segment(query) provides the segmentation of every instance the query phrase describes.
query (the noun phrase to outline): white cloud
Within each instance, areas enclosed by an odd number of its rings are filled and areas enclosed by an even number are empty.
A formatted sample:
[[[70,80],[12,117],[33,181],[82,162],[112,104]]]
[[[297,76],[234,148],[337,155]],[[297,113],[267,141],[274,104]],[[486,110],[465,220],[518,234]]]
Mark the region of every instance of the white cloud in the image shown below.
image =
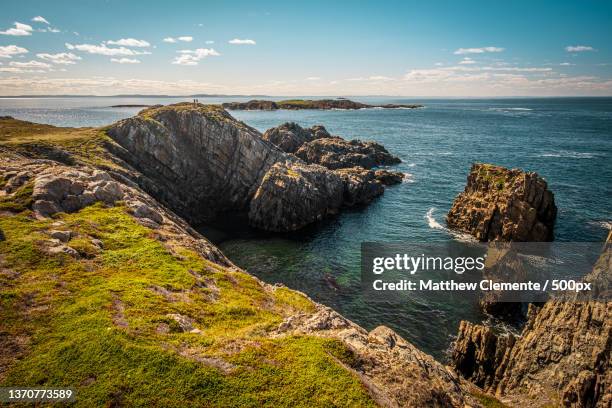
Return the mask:
[[[0,58],[10,58],[14,55],[24,54],[30,52],[26,49],[15,45],[9,45],[7,46],[0,46]]]
[[[240,45],[256,45],[256,43],[254,40],[250,39],[243,39],[235,38],[231,40],[230,39],[229,44]]]
[[[44,17],[40,16],[36,16],[31,19],[31,21],[36,22],[44,23],[48,25],[50,24]]]
[[[61,32],[61,30],[56,28],[49,27],[47,30],[49,32],[53,33],[57,33]]]
[[[182,50],[176,51],[182,55],[175,57],[171,64],[179,65],[192,66],[198,65],[199,61],[207,57],[212,56],[220,56],[220,54],[215,50],[211,48],[200,48],[193,50]]]
[[[28,62],[20,62],[12,61],[8,64],[13,67],[24,68],[40,68],[38,69],[46,68],[50,68],[51,66],[50,64],[38,61],[32,60]]]
[[[459,63],[459,64],[466,65],[472,64],[476,64],[476,60],[475,62],[472,58],[466,57],[464,58]]]
[[[444,64],[440,62],[437,62],[433,65],[438,66],[443,66]]]
[[[212,40],[208,40],[204,43],[211,45],[209,44],[214,44],[214,41]]]
[[[50,62],[54,64],[66,65],[75,64],[75,61],[81,60],[82,58],[72,53],[59,53],[55,54],[43,53],[39,53],[35,55],[41,59]]]
[[[145,55],[151,53],[148,51],[136,51],[122,46],[117,48],[113,48],[107,47],[107,45],[103,43],[99,45],[89,44],[75,44],[65,43],[65,46],[70,50],[77,50],[93,54],[109,56],[124,56]]]
[[[118,59],[116,58],[111,58],[111,62],[122,64],[139,64],[141,61],[137,59],[123,58]]]
[[[385,76],[379,75],[369,76],[368,80],[375,81],[388,81],[393,80],[393,78]]]
[[[576,65],[568,62],[564,62],[559,64],[561,66],[571,66]]]
[[[150,47],[150,43],[144,40],[140,40],[132,38],[121,38],[123,39],[115,40],[110,40],[106,42],[107,44],[112,45],[122,46],[129,47]]]
[[[321,79],[320,77],[312,76],[311,77],[307,77],[306,80],[311,81],[316,81]]]
[[[4,31],[0,31],[0,34],[4,35],[17,36],[27,36],[31,35],[33,30],[31,26],[26,24],[18,23],[20,22],[15,22],[14,25],[16,27],[8,29]]]
[[[591,51],[595,51],[595,49],[593,47],[589,46],[580,45],[577,45],[573,46],[569,46],[565,47],[565,50],[568,52],[580,52]]]
[[[193,41],[193,37],[191,36],[182,36],[178,37],[167,37],[163,39],[163,42],[170,43],[185,42],[189,42]]]
[[[490,47],[472,48],[460,48],[455,51],[454,52],[455,55],[472,54],[478,54],[490,52],[500,52],[504,51],[504,48],[498,47],[488,46]]]

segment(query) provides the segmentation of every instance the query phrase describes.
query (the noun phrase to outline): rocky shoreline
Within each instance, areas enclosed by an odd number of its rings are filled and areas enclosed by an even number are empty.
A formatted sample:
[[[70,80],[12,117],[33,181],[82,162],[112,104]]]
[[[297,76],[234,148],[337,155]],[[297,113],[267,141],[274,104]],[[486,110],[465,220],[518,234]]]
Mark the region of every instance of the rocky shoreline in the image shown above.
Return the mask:
[[[52,308],[62,308],[64,326],[75,298],[89,306],[93,290],[101,291],[94,310],[104,315],[99,326],[80,326],[83,315],[75,316],[76,328],[92,339],[116,338],[112,344],[122,362],[145,341],[146,349],[205,369],[201,377],[214,373],[214,383],[244,372],[247,379],[259,379],[278,369],[297,388],[316,380],[345,381],[331,386],[347,405],[484,407],[503,403],[514,406],[558,404],[573,407],[607,407],[612,403],[610,303],[553,301],[531,306],[521,336],[502,334],[485,325],[462,322],[452,351],[451,366],[441,364],[383,325],[369,332],[332,310],[286,288],[261,282],[233,265],[213,244],[189,226],[234,212],[247,213],[250,225],[269,231],[293,231],[351,206],[369,203],[390,185],[401,181],[402,174],[378,167],[396,164],[400,160],[376,142],[348,141],[331,134],[321,125],[306,129],[289,122],[262,133],[235,119],[221,107],[186,103],[148,108],[133,117],[100,129],[55,128],[1,117],[0,126],[9,143],[0,145],[0,212],[0,280],[17,293],[0,313],[11,324],[0,332],[0,347],[13,352],[0,356],[0,381],[22,375],[20,367],[52,381],[55,370],[36,360],[37,344],[53,356],[55,333],[46,341],[37,325],[20,330],[18,322],[41,321],[52,331]],[[472,234],[480,241],[551,241],[557,209],[545,181],[536,174],[476,163],[471,170],[465,191],[457,197],[448,215],[448,227]],[[607,291],[611,267],[611,235],[595,270],[585,278]],[[72,352],[71,364],[92,365],[88,357],[105,351],[78,352],[93,341],[57,345],[57,353]],[[73,374],[86,396],[89,384],[114,376],[117,370],[109,363],[108,370],[93,379],[87,370]],[[33,291],[23,276],[51,282],[49,292]],[[277,356],[304,357],[318,360],[291,365]],[[312,377],[291,379],[312,363]],[[320,340],[333,342],[334,352],[320,350]],[[23,143],[9,137],[31,132]],[[71,287],[73,279],[91,287]],[[337,371],[332,375],[320,370],[330,367]],[[114,395],[101,398],[112,404]],[[122,398],[132,392],[124,386]],[[109,280],[111,286],[95,286]],[[38,258],[47,262],[39,269]]]
[[[340,110],[350,110],[378,108],[387,109],[414,109],[423,107],[423,105],[415,104],[390,104],[374,105],[357,102],[342,98],[334,99],[308,100],[298,99],[278,101],[262,100],[251,100],[247,102],[230,102],[221,104],[225,109],[232,110],[264,110],[268,111],[281,109],[292,110],[331,110],[335,109]]]

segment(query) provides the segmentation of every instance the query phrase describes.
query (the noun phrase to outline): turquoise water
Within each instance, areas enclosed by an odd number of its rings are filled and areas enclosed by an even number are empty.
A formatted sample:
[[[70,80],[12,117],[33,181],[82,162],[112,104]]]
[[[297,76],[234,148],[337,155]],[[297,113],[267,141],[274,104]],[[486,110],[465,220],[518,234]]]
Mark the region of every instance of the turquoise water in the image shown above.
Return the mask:
[[[372,139],[382,143],[403,161],[396,169],[409,174],[406,182],[387,189],[385,194],[368,207],[350,210],[299,233],[287,235],[258,234],[245,229],[215,236],[215,240],[233,261],[268,282],[281,282],[292,288],[304,291],[316,300],[332,307],[369,330],[382,323],[390,326],[419,347],[441,359],[462,318],[477,321],[484,319],[475,305],[423,298],[408,299],[403,305],[368,304],[360,294],[360,244],[364,241],[391,242],[430,242],[457,239],[444,226],[444,217],[454,198],[463,188],[471,162],[481,161],[538,172],[548,181],[559,208],[555,237],[557,241],[602,241],[612,219],[612,98],[497,99],[483,100],[435,100],[360,98],[366,102],[405,103],[423,103],[426,108],[414,110],[399,110],[231,112],[235,117],[262,131],[286,121],[294,121],[305,127],[321,123],[332,133],[348,138]],[[173,103],[182,99],[61,98],[57,99],[0,99],[0,115],[11,115],[17,118],[66,126],[85,126],[102,125],[134,114],[139,108],[108,108],[109,105],[133,103]]]

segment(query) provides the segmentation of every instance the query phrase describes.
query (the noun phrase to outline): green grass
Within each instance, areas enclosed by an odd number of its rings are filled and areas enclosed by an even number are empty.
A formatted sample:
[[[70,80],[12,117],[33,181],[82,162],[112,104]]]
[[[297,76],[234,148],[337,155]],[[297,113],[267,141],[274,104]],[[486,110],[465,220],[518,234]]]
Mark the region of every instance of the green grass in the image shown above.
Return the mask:
[[[509,407],[498,400],[494,397],[483,393],[472,393],[471,395],[475,398],[481,403],[483,407],[488,408],[507,408]]]
[[[351,353],[339,341],[309,336],[271,338],[265,334],[291,313],[313,311],[314,305],[304,296],[285,288],[266,290],[252,277],[242,272],[229,270],[203,259],[187,248],[172,247],[155,239],[153,231],[136,223],[122,207],[106,208],[97,204],[73,214],[61,214],[51,220],[34,220],[25,212],[0,218],[0,228],[6,237],[0,244],[0,258],[3,270],[14,273],[0,273],[0,349],[8,350],[11,339],[21,338],[24,345],[9,362],[7,371],[0,374],[0,386],[71,386],[77,389],[76,406],[120,405],[135,406],[372,406],[373,402],[358,379],[337,362],[351,363]],[[48,255],[44,249],[48,231],[56,221],[65,222],[62,227],[78,234],[68,243],[83,255],[76,259],[66,254]],[[200,333],[183,332],[169,314],[180,314],[190,318]],[[104,250],[100,250],[90,242],[92,238],[102,240]]]

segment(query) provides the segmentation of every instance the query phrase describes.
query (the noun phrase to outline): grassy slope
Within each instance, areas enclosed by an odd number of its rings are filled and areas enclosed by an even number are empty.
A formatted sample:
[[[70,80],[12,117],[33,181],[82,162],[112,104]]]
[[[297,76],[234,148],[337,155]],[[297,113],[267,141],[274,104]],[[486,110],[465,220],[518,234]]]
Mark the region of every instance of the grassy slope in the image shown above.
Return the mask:
[[[18,192],[19,200],[3,200],[0,228],[6,238],[0,244],[0,351],[0,365],[9,368],[0,375],[0,386],[72,386],[77,388],[77,406],[92,406],[120,404],[131,406],[368,406],[373,404],[359,379],[340,366],[337,361],[350,361],[350,353],[338,341],[307,336],[272,339],[264,335],[290,313],[313,310],[313,304],[301,294],[282,288],[272,291],[266,290],[252,277],[242,272],[230,271],[203,259],[187,248],[170,248],[157,238],[154,231],[137,224],[122,206],[107,208],[97,204],[73,214],[61,214],[52,220],[35,220],[28,209],[31,186],[26,185]],[[97,154],[87,147],[99,148],[100,130],[87,130],[88,135],[72,135],[65,129],[58,133],[42,126],[42,137],[37,139],[30,131],[16,132],[12,138],[0,137],[17,149],[41,139],[79,152],[79,156],[96,158]],[[44,249],[48,231],[57,220],[66,223],[59,229],[68,229],[79,234],[67,244],[79,251],[80,259],[64,254],[49,255]],[[169,314],[189,316],[201,333],[183,332]],[[90,242],[92,238],[102,240],[104,250],[100,250]],[[214,282],[217,289],[201,282]]]

